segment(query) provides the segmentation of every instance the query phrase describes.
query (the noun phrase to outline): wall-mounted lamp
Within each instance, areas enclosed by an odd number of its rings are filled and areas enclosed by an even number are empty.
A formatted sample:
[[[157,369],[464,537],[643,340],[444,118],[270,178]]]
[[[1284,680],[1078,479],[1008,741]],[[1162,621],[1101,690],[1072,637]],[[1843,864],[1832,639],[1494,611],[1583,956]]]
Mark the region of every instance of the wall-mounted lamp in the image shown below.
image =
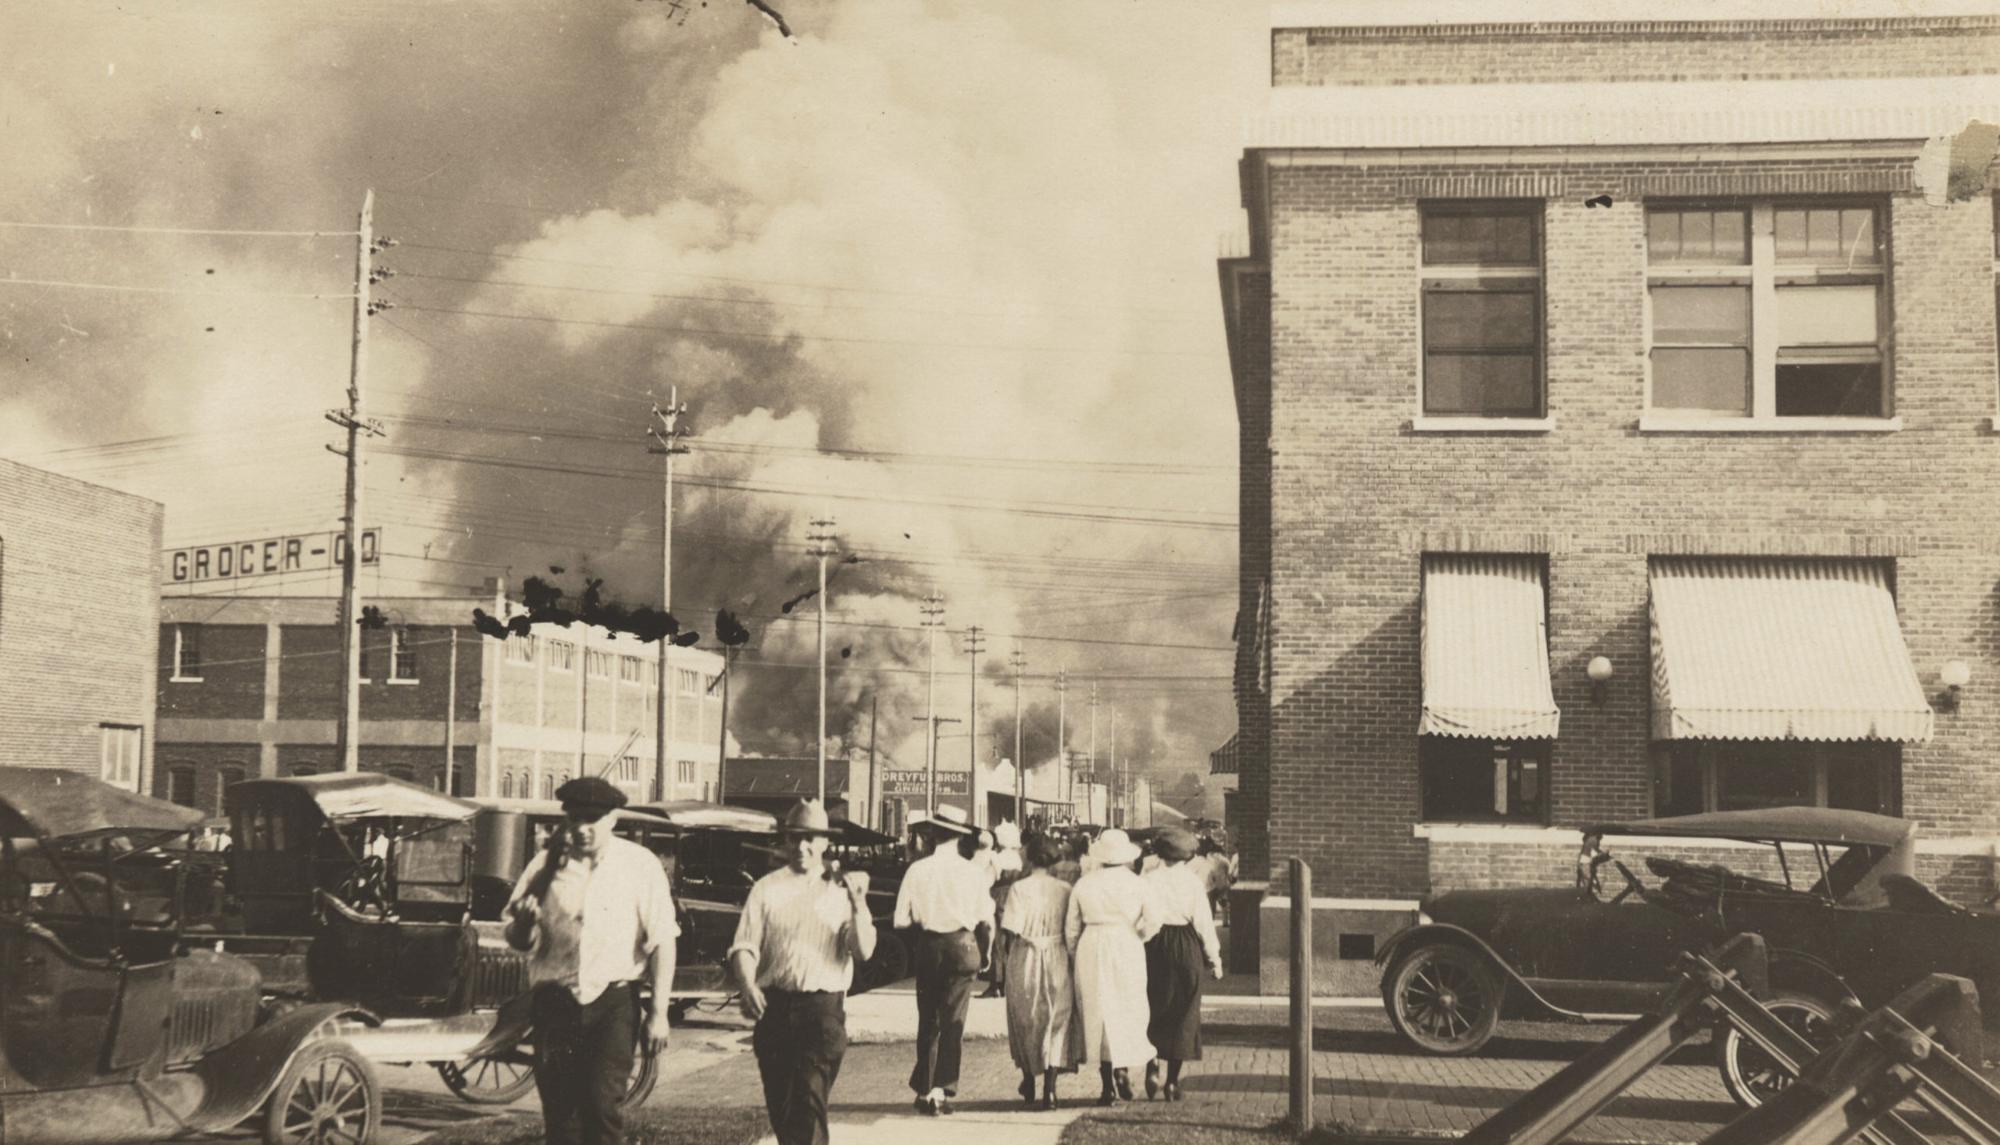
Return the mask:
[[[1944,689],[1937,695],[1937,704],[1941,711],[1954,711],[1958,710],[1961,690],[1970,682],[1971,674],[1969,666],[1962,660],[1953,659],[1945,662],[1939,669],[1939,680]]]
[[[1587,664],[1586,674],[1592,686],[1592,698],[1594,703],[1601,704],[1605,701],[1609,681],[1613,678],[1615,671],[1612,661],[1607,657],[1601,655],[1592,658]]]

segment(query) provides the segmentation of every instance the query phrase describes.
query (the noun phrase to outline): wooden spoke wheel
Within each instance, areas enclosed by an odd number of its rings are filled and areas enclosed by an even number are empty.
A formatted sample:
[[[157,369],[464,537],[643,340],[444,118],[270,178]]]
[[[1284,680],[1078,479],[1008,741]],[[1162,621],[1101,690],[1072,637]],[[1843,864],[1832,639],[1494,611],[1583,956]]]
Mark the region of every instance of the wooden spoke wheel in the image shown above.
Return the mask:
[[[1504,986],[1500,976],[1478,953],[1450,943],[1421,946],[1398,959],[1385,978],[1384,989],[1389,1015],[1396,1029],[1421,1049],[1440,1055],[1462,1055],[1474,1053],[1490,1039],[1498,1025]]]
[[[1718,1036],[1718,1064],[1725,1087],[1733,1099],[1746,1108],[1754,1108],[1774,1099],[1796,1080],[1795,1075],[1741,1033],[1733,1024],[1726,1024]],[[1775,990],[1765,1006],[1773,1015],[1820,1050],[1833,1042],[1834,1006],[1816,997],[1797,991]]]
[[[534,1061],[525,1048],[518,1048],[501,1056],[465,1062],[443,1062],[436,1065],[441,1078],[452,1092],[467,1101],[477,1104],[507,1104],[523,1096],[534,1087]]]
[[[346,1043],[334,1040],[314,1040],[303,1045],[288,1064],[266,1107],[263,1138],[267,1145],[367,1145],[382,1127],[382,1092],[372,1066]]]

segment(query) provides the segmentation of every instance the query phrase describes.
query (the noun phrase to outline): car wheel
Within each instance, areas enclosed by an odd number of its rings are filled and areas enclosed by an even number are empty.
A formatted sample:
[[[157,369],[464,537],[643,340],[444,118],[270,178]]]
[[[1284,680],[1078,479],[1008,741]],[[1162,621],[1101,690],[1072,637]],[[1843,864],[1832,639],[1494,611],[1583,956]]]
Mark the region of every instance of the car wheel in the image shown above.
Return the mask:
[[[620,1103],[621,1107],[630,1108],[636,1107],[645,1101],[655,1087],[658,1075],[658,1065],[657,1056],[649,1050],[641,1031],[640,1042],[636,1049],[626,1092]]]
[[[301,1046],[284,1070],[266,1108],[262,1138],[267,1145],[367,1145],[380,1129],[382,1120],[382,1090],[371,1064],[346,1043],[334,1040],[313,1040]]]
[[[1482,956],[1466,948],[1448,943],[1420,947],[1397,960],[1385,981],[1385,1002],[1394,1028],[1423,1050],[1440,1055],[1474,1054],[1491,1038],[1498,1024],[1505,983]]]
[[[1775,1098],[1795,1080],[1795,1075],[1741,1033],[1733,1024],[1726,1024],[1718,1040],[1718,1064],[1726,1090],[1739,1105],[1753,1109]],[[1834,1006],[1811,995],[1796,991],[1774,990],[1764,1005],[1773,1015],[1819,1049],[1831,1043]]]
[[[533,1059],[523,1050],[518,1048],[497,1057],[464,1062],[441,1062],[437,1067],[440,1076],[451,1091],[462,1099],[475,1104],[507,1104],[523,1096],[535,1085]]]

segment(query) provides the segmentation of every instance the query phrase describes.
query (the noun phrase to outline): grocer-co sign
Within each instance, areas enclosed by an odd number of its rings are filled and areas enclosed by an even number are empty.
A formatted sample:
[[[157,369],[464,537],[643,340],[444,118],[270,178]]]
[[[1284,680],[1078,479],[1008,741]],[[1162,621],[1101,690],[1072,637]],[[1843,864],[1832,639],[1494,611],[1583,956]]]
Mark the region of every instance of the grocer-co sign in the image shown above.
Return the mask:
[[[340,532],[287,536],[176,549],[165,553],[165,575],[169,583],[193,583],[340,568],[345,560],[345,536]],[[359,546],[362,566],[378,563],[380,552],[380,528],[362,531]]]

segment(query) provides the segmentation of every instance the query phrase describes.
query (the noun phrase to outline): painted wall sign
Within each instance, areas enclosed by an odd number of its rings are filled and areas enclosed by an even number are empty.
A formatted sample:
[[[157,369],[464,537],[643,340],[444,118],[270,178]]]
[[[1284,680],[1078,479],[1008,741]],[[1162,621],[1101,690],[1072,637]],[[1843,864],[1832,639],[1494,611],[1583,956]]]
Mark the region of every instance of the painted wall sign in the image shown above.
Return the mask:
[[[345,536],[335,532],[269,538],[168,550],[164,555],[164,579],[170,584],[220,581],[340,568],[345,558]],[[359,546],[362,566],[374,565],[380,560],[380,528],[362,530]]]
[[[923,769],[887,769],[882,772],[882,795],[887,796],[922,796],[926,794],[928,772]],[[965,796],[970,793],[969,772],[940,769],[937,773],[937,790],[939,794]]]

